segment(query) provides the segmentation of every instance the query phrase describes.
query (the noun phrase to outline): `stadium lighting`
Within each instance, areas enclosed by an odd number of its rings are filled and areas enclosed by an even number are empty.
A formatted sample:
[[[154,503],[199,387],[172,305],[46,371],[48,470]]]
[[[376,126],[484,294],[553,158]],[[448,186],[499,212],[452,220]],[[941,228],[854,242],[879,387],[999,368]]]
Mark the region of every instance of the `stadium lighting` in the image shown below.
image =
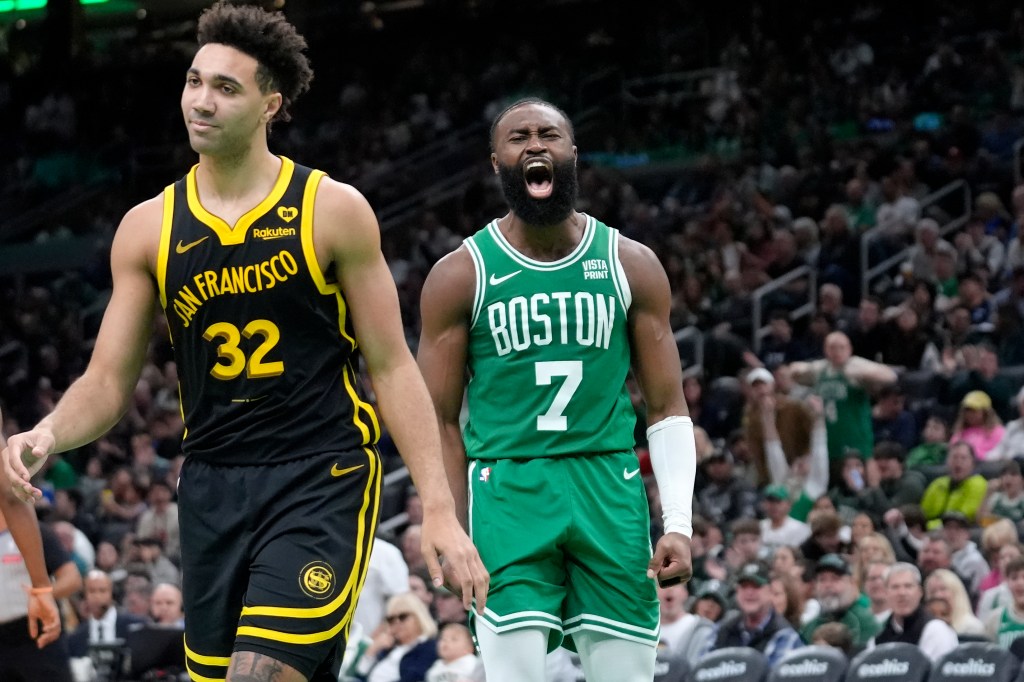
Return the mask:
[[[48,0],[0,0],[0,13],[34,10],[45,8]],[[107,4],[111,0],[79,0],[79,3],[84,6],[89,5]]]

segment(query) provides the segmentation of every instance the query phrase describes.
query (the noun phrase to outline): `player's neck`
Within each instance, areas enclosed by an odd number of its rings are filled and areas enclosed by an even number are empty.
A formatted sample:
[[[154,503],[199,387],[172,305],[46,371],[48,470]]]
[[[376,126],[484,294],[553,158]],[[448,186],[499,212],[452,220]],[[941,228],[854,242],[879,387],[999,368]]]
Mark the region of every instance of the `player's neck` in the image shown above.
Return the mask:
[[[242,202],[256,197],[257,202],[267,195],[278,177],[282,163],[280,158],[270,153],[265,145],[255,145],[242,153],[229,155],[201,155],[196,176],[203,203],[225,203]]]
[[[557,224],[548,226],[536,226],[527,224],[512,211],[498,222],[499,228],[510,244],[525,256],[534,260],[545,262],[555,261],[571,253],[580,244],[586,224],[586,219],[583,214],[573,211],[566,219]]]

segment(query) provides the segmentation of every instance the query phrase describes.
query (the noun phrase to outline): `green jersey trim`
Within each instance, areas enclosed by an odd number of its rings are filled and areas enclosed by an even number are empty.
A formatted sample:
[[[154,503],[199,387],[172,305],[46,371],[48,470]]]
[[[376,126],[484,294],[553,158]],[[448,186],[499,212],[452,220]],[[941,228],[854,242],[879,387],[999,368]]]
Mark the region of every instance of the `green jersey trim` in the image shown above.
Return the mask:
[[[576,248],[568,255],[556,261],[544,262],[531,259],[525,256],[515,249],[507,240],[498,227],[498,220],[492,221],[487,228],[498,247],[517,264],[529,269],[543,271],[548,271],[561,269],[578,261],[588,250],[595,236],[595,219],[587,214],[585,227],[583,236]]]
[[[478,246],[471,238],[466,238],[464,242],[470,255],[474,265],[476,278],[476,282],[473,307],[470,322],[470,328],[475,327],[477,320],[482,309],[485,298],[486,276],[486,271],[483,257]]]

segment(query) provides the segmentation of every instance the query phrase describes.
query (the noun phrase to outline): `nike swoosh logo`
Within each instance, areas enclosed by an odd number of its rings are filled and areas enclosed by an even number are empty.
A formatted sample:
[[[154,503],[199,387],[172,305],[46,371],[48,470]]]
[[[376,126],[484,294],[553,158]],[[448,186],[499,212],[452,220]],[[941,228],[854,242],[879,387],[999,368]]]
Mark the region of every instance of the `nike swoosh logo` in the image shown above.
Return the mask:
[[[519,274],[522,270],[518,270],[501,277],[497,277],[492,274],[489,281],[492,286],[497,285]]]
[[[639,467],[631,472],[624,468],[623,475],[624,479],[629,480],[636,476],[640,471]]]
[[[185,244],[184,245],[180,239],[176,246],[176,254],[183,254],[192,248],[196,246],[204,241],[209,238],[209,234],[195,241]]]
[[[332,467],[330,474],[334,477],[340,477],[348,473],[355,471],[364,467],[365,465],[362,464],[342,469],[339,469],[337,464],[335,463]]]

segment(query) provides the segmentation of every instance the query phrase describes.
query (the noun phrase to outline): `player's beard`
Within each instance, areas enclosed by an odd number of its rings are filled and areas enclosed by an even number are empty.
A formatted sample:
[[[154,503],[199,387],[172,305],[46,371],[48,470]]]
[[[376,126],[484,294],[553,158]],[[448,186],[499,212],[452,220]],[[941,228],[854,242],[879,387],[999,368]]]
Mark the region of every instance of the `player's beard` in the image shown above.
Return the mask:
[[[530,196],[527,187],[523,165],[507,166],[499,163],[499,172],[503,193],[513,213],[527,224],[534,226],[551,226],[562,222],[574,211],[578,193],[578,185],[575,160],[571,159],[553,164],[552,194],[544,199],[536,199]]]

